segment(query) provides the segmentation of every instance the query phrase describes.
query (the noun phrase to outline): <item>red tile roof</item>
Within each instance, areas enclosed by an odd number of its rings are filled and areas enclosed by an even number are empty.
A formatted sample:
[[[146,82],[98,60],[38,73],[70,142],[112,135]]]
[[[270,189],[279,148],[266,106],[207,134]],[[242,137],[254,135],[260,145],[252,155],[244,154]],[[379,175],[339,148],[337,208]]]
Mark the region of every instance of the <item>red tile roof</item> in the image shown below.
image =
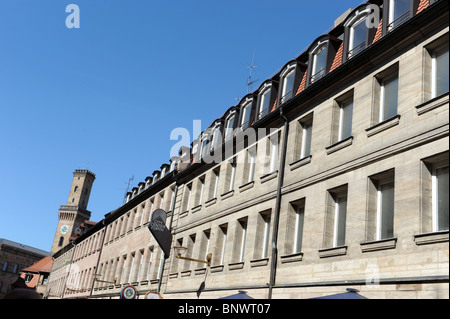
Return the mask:
[[[421,0],[418,7],[416,14],[418,14],[419,13],[427,8],[428,8],[429,4],[429,0]]]
[[[378,41],[382,36],[382,28],[383,24],[383,20],[381,17],[380,21],[379,26],[376,33],[374,37],[374,39],[372,43],[374,43]]]
[[[53,257],[47,256],[37,262],[31,266],[26,268],[21,271],[26,272],[31,272],[35,273],[44,272],[50,272],[52,267],[53,261]]]
[[[337,52],[334,60],[332,65],[330,69],[330,73],[331,72],[338,67],[342,65],[343,58],[343,54],[344,42],[342,42]]]

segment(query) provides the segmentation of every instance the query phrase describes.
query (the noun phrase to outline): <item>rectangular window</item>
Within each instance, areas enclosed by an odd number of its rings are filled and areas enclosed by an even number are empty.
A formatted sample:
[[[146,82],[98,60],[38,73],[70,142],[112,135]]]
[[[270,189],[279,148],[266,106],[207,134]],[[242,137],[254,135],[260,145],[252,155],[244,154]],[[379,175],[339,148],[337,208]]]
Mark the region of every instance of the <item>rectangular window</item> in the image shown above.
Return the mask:
[[[237,225],[236,230],[234,245],[234,258],[235,262],[242,262],[244,261],[245,251],[246,237],[247,231],[247,217],[241,219],[237,221]]]
[[[294,242],[294,250],[293,248],[294,253],[298,253],[301,252],[302,246],[303,229],[304,219],[304,206],[297,206],[296,209],[295,223]]]
[[[202,145],[201,156],[204,161],[207,156],[207,153],[209,149],[209,141],[210,140],[207,139],[203,140]]]
[[[389,239],[394,237],[394,232],[395,192],[395,173],[394,168],[385,172],[369,177],[368,182],[368,212],[367,233],[367,241]]]
[[[432,173],[432,208],[433,232],[449,230],[449,168],[448,161],[446,165],[441,163],[433,166]]]
[[[261,258],[268,258],[268,249],[270,244],[269,241],[270,233],[271,211],[269,210],[258,214],[257,228],[257,232],[255,244],[255,253],[254,257],[258,259]]]
[[[218,244],[220,248],[219,256],[220,256],[218,264],[221,265],[225,264],[224,263],[225,254],[227,238],[228,224],[224,224],[219,227],[219,231]]]
[[[398,70],[398,64],[395,65],[382,72],[375,77],[375,85],[374,96],[375,99],[373,123],[375,124],[383,122],[394,117],[398,114],[399,89]]]
[[[186,190],[184,200],[184,211],[188,211],[190,209],[190,205],[192,189],[192,183],[186,185]]]
[[[269,172],[267,173],[273,173],[278,170],[279,147],[279,133],[275,133],[269,137],[270,155]]]
[[[351,136],[352,136],[352,130],[353,108],[353,96],[350,96],[352,97],[346,99],[339,103],[339,121],[338,138],[338,142],[343,140]]]
[[[448,42],[435,50],[432,54],[432,98],[437,97],[445,93],[449,92],[449,47]]]
[[[328,208],[327,226],[329,226],[328,231],[332,232],[331,241],[331,246],[334,247],[345,246],[346,227],[347,205],[347,185],[333,189],[329,191],[329,197],[331,202]],[[326,247],[328,247],[330,243],[325,242]]]
[[[248,161],[248,175],[247,182],[249,183],[253,181],[254,180],[254,176],[256,164],[256,147],[255,147],[248,149],[247,153]]]
[[[228,168],[227,166],[226,185],[227,185],[226,188],[225,193],[227,193],[234,190],[235,177],[236,173],[236,164],[235,159],[232,159],[231,161],[227,163]]]
[[[302,131],[301,146],[300,159],[302,159],[311,155],[311,150],[312,130],[312,119],[308,121],[301,123]]]
[[[396,74],[390,77],[382,80],[381,85],[380,113],[379,122],[382,122],[397,115],[398,99],[398,78]]]
[[[214,183],[213,194],[212,198],[217,198],[219,185],[220,169],[220,167],[213,171],[213,177]]]

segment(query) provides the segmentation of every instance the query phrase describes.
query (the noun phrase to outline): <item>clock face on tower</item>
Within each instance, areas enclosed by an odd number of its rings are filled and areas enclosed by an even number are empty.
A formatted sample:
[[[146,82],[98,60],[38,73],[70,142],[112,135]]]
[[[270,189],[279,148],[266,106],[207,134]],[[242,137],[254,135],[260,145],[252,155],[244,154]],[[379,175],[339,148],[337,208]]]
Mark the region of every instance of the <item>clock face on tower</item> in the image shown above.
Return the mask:
[[[65,235],[68,231],[69,230],[69,226],[67,225],[63,225],[60,229],[61,234]]]

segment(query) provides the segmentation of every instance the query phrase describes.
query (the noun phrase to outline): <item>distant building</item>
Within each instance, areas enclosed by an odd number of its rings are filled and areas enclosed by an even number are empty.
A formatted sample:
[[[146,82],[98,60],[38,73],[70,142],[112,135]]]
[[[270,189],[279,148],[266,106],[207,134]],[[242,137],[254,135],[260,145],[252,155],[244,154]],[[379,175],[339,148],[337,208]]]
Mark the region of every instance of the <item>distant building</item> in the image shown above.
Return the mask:
[[[52,245],[51,252],[54,253],[61,249],[77,236],[81,234],[82,228],[88,228],[92,225],[88,222],[92,213],[86,209],[87,207],[93,183],[95,179],[95,174],[87,170],[76,169],[73,174],[73,179],[66,205],[61,205],[58,214],[58,218],[59,220]]]
[[[16,281],[23,270],[24,269],[32,265],[43,258],[50,256],[50,253],[42,250],[18,243],[6,239],[0,238],[0,300],[11,290],[11,285]]]
[[[25,282],[28,287],[35,290],[43,297],[46,290],[49,275],[51,271],[53,261],[53,257],[47,256],[35,263],[29,267],[23,269],[20,277],[24,279]]]

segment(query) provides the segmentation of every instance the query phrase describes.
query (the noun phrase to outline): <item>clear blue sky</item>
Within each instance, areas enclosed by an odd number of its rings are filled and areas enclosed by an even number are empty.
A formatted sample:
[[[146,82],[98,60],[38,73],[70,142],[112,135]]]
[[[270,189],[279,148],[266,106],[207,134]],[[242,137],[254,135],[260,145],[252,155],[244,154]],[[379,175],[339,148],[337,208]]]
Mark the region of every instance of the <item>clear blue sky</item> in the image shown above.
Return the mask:
[[[87,168],[96,174],[88,208],[92,213],[91,220],[100,221],[107,213],[121,206],[128,178],[134,176],[133,187],[169,161],[171,148],[177,141],[170,141],[170,132],[178,126],[192,130],[193,120],[202,120],[202,130],[246,94],[246,87],[252,56],[255,50],[254,79],[260,80],[253,89],[280,69],[285,63],[296,57],[318,37],[332,26],[335,20],[350,7],[355,8],[363,0],[349,1],[320,0],[316,1],[270,0],[174,0],[170,1],[136,0],[0,0],[0,237],[49,251],[57,224],[58,208],[66,203],[74,169]],[[80,9],[80,29],[66,28],[66,5],[76,3]]]

